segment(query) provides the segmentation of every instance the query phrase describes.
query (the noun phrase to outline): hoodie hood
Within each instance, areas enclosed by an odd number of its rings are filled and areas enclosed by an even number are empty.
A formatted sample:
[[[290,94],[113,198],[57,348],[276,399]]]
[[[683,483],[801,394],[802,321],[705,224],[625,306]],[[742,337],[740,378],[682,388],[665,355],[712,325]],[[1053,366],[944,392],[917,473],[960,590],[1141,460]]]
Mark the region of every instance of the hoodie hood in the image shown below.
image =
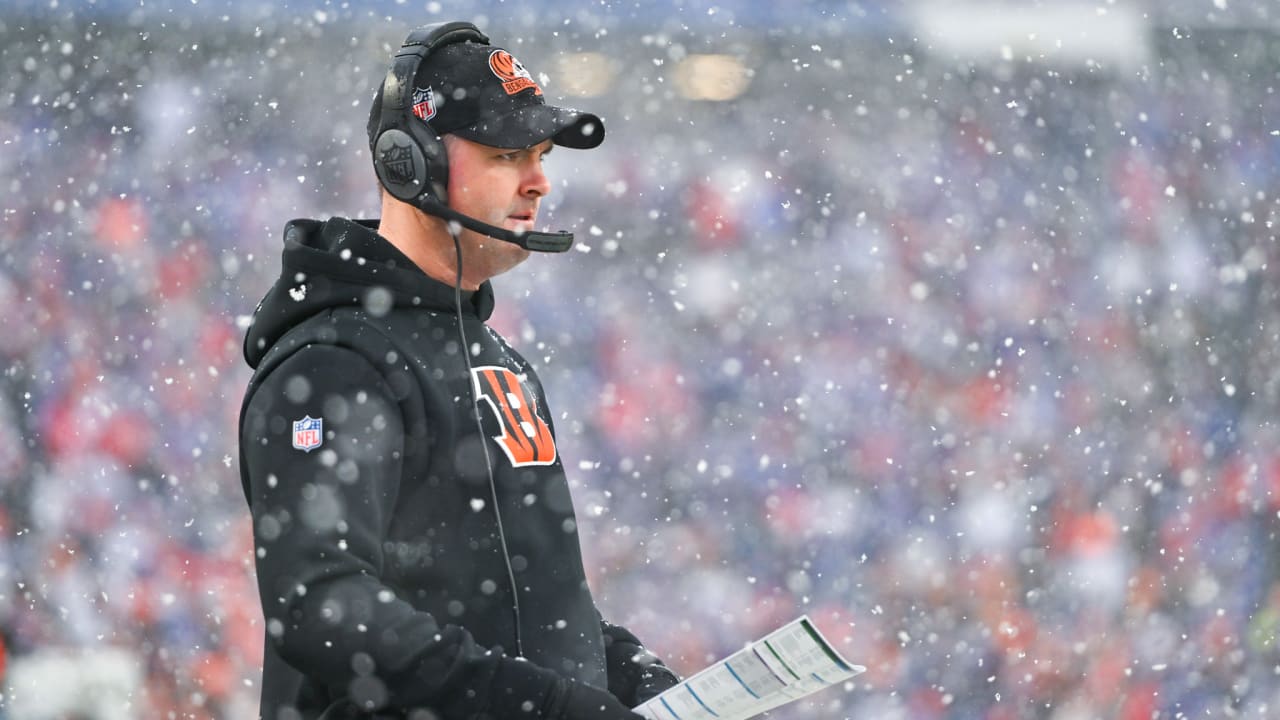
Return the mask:
[[[330,308],[359,306],[373,314],[385,314],[395,308],[431,309],[453,312],[455,288],[429,277],[395,246],[377,233],[379,221],[333,218],[327,221],[300,219],[290,221],[285,228],[281,275],[257,306],[244,341],[244,356],[250,367],[256,368],[269,349],[293,327],[315,314]],[[462,311],[485,321],[492,315],[494,301],[491,284],[486,281],[477,291],[462,291]]]

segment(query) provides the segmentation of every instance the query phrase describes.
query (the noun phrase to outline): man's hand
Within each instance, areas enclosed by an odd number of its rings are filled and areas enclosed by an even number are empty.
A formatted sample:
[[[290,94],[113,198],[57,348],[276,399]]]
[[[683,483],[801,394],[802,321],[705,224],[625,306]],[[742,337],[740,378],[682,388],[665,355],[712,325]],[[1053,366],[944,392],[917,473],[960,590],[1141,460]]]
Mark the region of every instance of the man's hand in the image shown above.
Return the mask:
[[[622,627],[602,622],[606,649],[606,663],[608,671],[608,690],[628,706],[636,706],[679,683],[680,679],[674,672],[664,665],[658,657],[644,647],[634,635]]]
[[[680,679],[668,668],[656,662],[647,666],[641,675],[641,679],[636,689],[635,697],[637,705],[659,695],[666,690],[680,683]]]
[[[548,699],[545,717],[549,720],[643,720],[643,716],[633,712],[609,692],[589,685],[566,679],[562,680]]]

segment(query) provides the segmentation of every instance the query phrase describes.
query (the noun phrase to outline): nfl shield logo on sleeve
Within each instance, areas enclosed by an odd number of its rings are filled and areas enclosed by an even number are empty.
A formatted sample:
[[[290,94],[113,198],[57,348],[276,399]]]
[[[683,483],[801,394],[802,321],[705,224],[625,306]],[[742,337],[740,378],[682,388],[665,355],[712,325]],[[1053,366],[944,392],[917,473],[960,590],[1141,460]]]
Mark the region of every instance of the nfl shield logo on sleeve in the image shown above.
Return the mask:
[[[304,415],[304,419],[292,422],[292,447],[309,452],[322,444],[323,420],[310,418]]]

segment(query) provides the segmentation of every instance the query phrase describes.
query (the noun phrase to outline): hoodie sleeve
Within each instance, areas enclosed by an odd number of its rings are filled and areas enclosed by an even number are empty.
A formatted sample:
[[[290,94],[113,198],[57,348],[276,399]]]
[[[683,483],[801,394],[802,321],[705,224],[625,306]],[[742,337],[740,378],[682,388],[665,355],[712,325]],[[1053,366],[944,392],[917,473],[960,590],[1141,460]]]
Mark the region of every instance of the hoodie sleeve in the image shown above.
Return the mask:
[[[242,455],[254,528],[256,568],[268,639],[283,660],[326,688],[331,698],[346,698],[360,710],[430,708],[446,719],[485,715],[498,719],[571,718],[583,705],[583,695],[553,671],[479,647],[466,629],[442,623],[403,600],[383,580],[383,543],[399,492],[404,439],[402,416],[389,386],[371,363],[351,350],[325,345],[306,345],[270,371],[246,405],[241,428]],[[592,699],[593,717],[613,717],[599,712]],[[299,427],[295,437],[295,421],[318,420]],[[629,713],[620,706],[612,708],[625,718]]]

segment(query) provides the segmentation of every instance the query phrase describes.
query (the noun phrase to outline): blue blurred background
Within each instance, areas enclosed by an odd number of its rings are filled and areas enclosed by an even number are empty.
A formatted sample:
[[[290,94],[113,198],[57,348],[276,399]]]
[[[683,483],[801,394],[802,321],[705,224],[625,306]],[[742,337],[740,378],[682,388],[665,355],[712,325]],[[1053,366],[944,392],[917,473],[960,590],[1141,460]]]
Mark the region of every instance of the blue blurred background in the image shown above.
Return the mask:
[[[1146,718],[1280,716],[1280,461],[1276,199],[1280,189],[1280,42],[1275,5],[1218,0],[1159,3],[663,2],[62,2],[8,1],[0,12],[0,532],[0,620],[5,688],[0,717],[42,719],[255,717],[263,630],[237,464],[236,419],[248,372],[238,349],[252,309],[278,272],[282,227],[290,217],[376,214],[377,196],[364,133],[367,106],[393,52],[414,24],[472,19],[534,71],[551,98],[602,113],[609,136],[599,151],[552,154],[548,226],[576,230],[579,246],[498,277],[495,323],[537,366],[548,392],[577,506],[588,569],[600,606],[686,675],[800,613],[808,613],[867,674],[772,715],[783,718]]]

